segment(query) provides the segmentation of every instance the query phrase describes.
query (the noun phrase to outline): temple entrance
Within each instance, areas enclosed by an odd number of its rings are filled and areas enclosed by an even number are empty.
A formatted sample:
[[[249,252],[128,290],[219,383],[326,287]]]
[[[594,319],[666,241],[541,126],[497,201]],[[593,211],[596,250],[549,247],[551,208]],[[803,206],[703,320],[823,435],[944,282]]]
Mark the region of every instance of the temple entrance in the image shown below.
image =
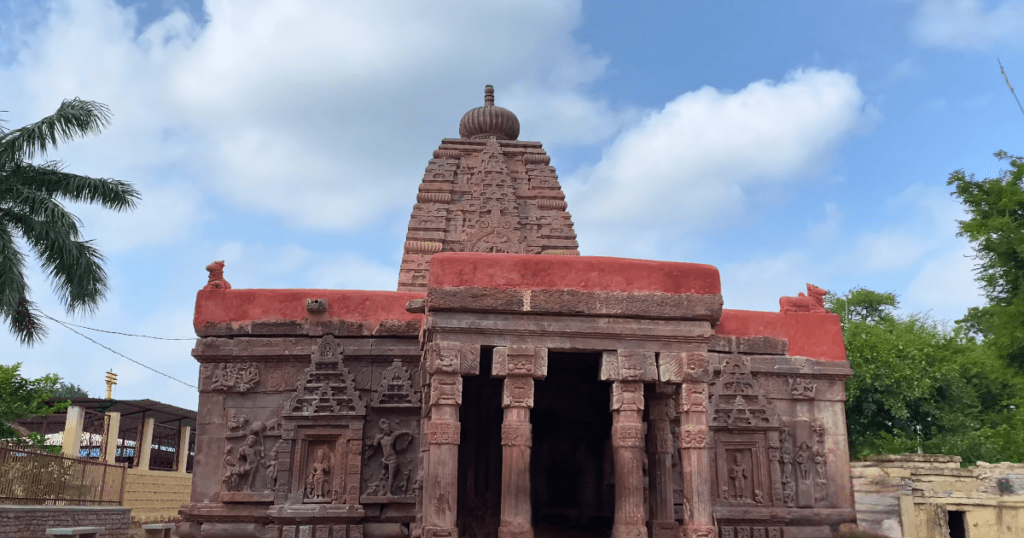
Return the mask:
[[[549,536],[593,538],[609,536],[614,514],[614,470],[610,440],[611,421],[610,404],[610,384],[599,380],[601,354],[565,353],[550,352],[547,379],[535,381],[535,407],[531,413],[533,436],[530,477],[532,512],[536,538]],[[463,404],[460,410],[462,429],[459,457],[458,527],[462,538],[497,538],[500,519],[502,456],[501,441],[502,408],[501,403],[503,379],[490,377],[493,360],[493,348],[481,348],[480,375],[463,377]]]
[[[547,379],[536,382],[535,406],[531,414],[533,429],[533,449],[531,461],[531,497],[536,537],[555,536],[609,536],[614,512],[614,470],[610,440],[611,421],[610,404],[610,384],[599,380],[601,354],[553,353],[549,354]]]

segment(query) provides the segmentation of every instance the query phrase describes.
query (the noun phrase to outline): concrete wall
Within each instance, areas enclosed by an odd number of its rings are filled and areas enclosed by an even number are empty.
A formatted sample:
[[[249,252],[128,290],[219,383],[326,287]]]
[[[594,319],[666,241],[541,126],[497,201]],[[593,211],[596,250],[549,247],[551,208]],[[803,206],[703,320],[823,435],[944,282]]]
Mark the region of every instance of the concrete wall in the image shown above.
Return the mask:
[[[130,519],[129,509],[121,507],[91,507],[8,505],[0,505],[0,538],[46,538],[45,529],[64,527],[101,527],[107,530],[99,536],[106,538],[127,538]]]
[[[192,475],[178,472],[160,471],[152,471],[133,468],[127,471],[124,502],[124,506],[131,509],[131,520],[136,523],[151,523],[167,521],[178,516],[178,511],[181,506],[189,502],[192,484]]]
[[[1024,536],[1024,464],[980,464],[966,469],[960,468],[960,458],[955,456],[909,454],[880,456],[864,462],[851,462],[851,475],[853,480],[859,528],[897,538],[928,538],[949,536],[948,512],[963,511],[967,535],[972,538],[1004,538]]]

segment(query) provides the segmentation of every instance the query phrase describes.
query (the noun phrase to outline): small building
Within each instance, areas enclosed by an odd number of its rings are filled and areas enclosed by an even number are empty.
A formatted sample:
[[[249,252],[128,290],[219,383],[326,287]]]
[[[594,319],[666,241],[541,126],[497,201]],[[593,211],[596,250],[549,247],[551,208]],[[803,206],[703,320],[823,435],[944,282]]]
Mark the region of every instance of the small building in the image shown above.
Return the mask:
[[[468,111],[459,125],[460,138],[444,138],[426,167],[409,223],[397,291],[230,289],[221,261],[209,265],[209,283],[197,295],[194,323],[199,340],[192,353],[200,364],[198,436],[191,502],[183,507],[176,535],[189,538],[311,538],[608,536],[616,538],[822,538],[855,519],[846,434],[844,382],[850,375],[839,318],[823,308],[824,290],[808,285],[808,295],[781,298],[779,312],[724,310],[718,269],[710,265],[580,256],[573,223],[554,168],[539,142],[520,141],[516,115],[494,104],[493,88],[486,88],[484,106]]]
[[[1024,536],[1024,464],[1005,463],[991,464],[982,462],[967,468],[961,468],[961,457],[955,456],[918,454],[872,456],[865,461],[851,463],[851,473],[854,485],[857,517],[860,528],[895,538],[928,538],[946,536],[952,538],[1006,538]]]

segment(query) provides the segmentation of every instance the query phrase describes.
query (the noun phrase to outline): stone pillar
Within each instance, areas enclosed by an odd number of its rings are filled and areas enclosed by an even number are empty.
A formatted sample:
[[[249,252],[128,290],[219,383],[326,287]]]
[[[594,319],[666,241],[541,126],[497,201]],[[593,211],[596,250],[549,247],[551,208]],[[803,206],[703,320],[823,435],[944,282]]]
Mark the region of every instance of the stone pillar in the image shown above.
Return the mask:
[[[101,460],[110,464],[114,464],[116,456],[120,427],[120,412],[107,412],[105,415],[105,436],[102,449]]]
[[[683,475],[683,486],[684,502],[688,508],[679,534],[680,538],[712,538],[719,536],[713,519],[711,482],[712,472],[710,461],[711,440],[708,425],[708,382],[713,374],[706,352],[695,351],[679,353],[660,353],[659,358],[659,376],[661,381],[680,385],[677,397],[677,412],[679,420],[679,437]]]
[[[142,470],[149,470],[153,435],[155,422],[155,418],[146,418],[144,422],[142,434],[138,444],[136,448],[139,452],[138,468]]]
[[[458,538],[458,531],[456,527],[458,479],[458,446],[460,442],[461,426],[459,419],[459,410],[462,400],[462,374],[473,375],[479,373],[479,347],[445,342],[428,344],[425,353],[425,362],[429,376],[429,420],[427,424],[427,466],[422,470],[423,486],[421,503],[423,518],[422,538]]]
[[[70,457],[81,457],[81,439],[83,431],[85,410],[79,406],[70,406],[66,412],[66,421],[62,441],[62,455]]]
[[[547,349],[530,346],[510,346],[494,348],[492,373],[493,377],[504,377],[502,404],[505,412],[501,432],[502,456],[502,480],[500,522],[498,533],[499,538],[533,538],[530,480],[530,463],[532,440],[532,427],[530,423],[530,410],[534,404],[534,379],[543,379],[547,372]]]
[[[673,435],[671,430],[672,422],[676,415],[674,395],[675,386],[658,383],[654,390],[649,390],[647,450],[648,460],[650,525],[650,537],[655,538],[677,538],[678,526],[675,520],[673,494],[672,456],[675,449]]]
[[[188,451],[191,433],[191,426],[183,426],[181,429],[176,468],[177,472],[182,473],[187,473]]]
[[[611,538],[641,538],[647,536],[646,507],[644,501],[643,464],[645,435],[642,414],[644,406],[643,382],[653,382],[658,378],[654,352],[626,351],[606,351],[602,356],[601,379],[613,382],[611,403],[612,427],[611,437],[615,470],[615,512]]]

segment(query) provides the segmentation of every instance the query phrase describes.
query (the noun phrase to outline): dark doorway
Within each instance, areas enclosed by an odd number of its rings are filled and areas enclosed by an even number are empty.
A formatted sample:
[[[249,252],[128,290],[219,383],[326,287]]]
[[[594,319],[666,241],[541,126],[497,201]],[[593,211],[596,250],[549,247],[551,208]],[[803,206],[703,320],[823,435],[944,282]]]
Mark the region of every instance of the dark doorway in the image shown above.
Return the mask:
[[[967,538],[965,512],[961,511],[948,511],[948,526],[950,538]]]
[[[493,348],[483,347],[481,351],[480,375],[463,377],[463,402],[460,409],[461,439],[459,450],[459,480],[457,525],[460,530],[460,538],[497,538],[500,518],[501,477],[502,459],[500,430],[504,418],[501,403],[503,379],[491,377],[493,358]]]
[[[531,417],[533,428],[533,448],[531,466],[531,480],[533,516],[537,536],[553,535],[564,536],[609,536],[614,510],[614,471],[610,441],[611,417],[610,408],[610,384],[598,380],[601,354],[563,353],[549,353],[547,379],[535,382],[535,404]]]
[[[547,379],[535,381],[535,406],[531,413],[533,440],[531,459],[531,498],[536,537],[557,536],[561,538],[603,538],[610,535],[614,510],[614,471],[610,441],[610,384],[599,381],[600,354],[549,353]],[[463,402],[459,412],[462,425],[459,457],[458,526],[461,538],[496,538],[500,519],[502,451],[500,434],[503,417],[501,402],[503,379],[490,377],[494,349],[481,349],[480,375],[463,377]]]

